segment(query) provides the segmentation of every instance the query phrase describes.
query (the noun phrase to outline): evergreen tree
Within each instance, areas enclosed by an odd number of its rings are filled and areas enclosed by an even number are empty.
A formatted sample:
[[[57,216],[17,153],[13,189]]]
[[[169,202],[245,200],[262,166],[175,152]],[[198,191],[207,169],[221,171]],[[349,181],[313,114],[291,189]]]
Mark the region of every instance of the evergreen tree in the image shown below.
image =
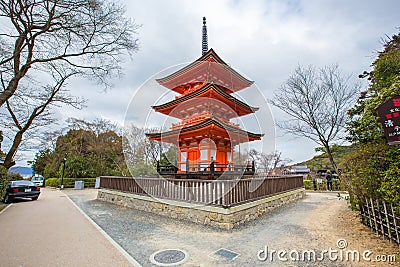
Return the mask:
[[[349,190],[353,204],[363,201],[365,197],[381,198],[394,203],[400,203],[400,152],[398,146],[389,146],[385,138],[383,128],[377,113],[377,109],[380,105],[396,95],[400,93],[400,36],[397,34],[385,43],[383,51],[378,53],[378,57],[372,64],[373,71],[364,73],[363,77],[367,77],[370,82],[368,90],[362,93],[357,105],[348,112],[351,118],[347,125],[349,133],[348,139],[353,143],[354,149],[345,158],[341,167],[344,171],[346,184]]]

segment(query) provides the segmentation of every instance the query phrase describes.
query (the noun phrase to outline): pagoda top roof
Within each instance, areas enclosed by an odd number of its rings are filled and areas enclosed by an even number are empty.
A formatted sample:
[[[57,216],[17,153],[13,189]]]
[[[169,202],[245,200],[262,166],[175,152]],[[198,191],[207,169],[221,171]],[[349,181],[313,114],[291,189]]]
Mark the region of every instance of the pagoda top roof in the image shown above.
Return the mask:
[[[203,98],[201,97],[211,98],[212,93],[218,94],[212,98],[220,99],[233,109],[237,114],[237,116],[241,116],[253,113],[259,110],[259,108],[250,106],[233,96],[227,93],[223,87],[216,84],[206,84],[200,88],[187,94],[173,100],[169,102],[159,105],[151,106],[155,111],[159,112],[179,118],[180,117],[176,109],[181,105],[186,102],[188,102],[197,98]]]
[[[220,120],[214,116],[211,117],[200,122],[196,124],[181,128],[160,133],[146,133],[147,137],[154,140],[168,141],[171,137],[178,136],[193,132],[200,131],[204,131],[211,127],[216,126],[225,131],[230,133],[234,133],[232,137],[236,138],[236,134],[241,136],[245,136],[248,138],[238,137],[241,142],[246,142],[250,141],[259,140],[265,135],[263,134],[259,134],[246,131],[237,127],[231,125]]]
[[[182,94],[183,92],[182,85],[199,82],[220,84],[228,89],[232,92],[235,92],[250,86],[255,82],[250,80],[249,80],[241,75],[220,58],[214,50],[211,49],[195,61],[175,72],[163,78],[156,79],[157,82],[163,86]]]

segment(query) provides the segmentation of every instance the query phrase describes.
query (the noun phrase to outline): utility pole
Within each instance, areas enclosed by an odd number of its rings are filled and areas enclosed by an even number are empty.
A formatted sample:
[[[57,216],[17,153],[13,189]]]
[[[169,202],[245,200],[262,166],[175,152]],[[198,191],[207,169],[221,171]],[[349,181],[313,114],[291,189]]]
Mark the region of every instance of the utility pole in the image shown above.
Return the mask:
[[[65,188],[64,187],[63,181],[64,177],[65,169],[66,159],[66,155],[63,159],[63,165],[62,176],[61,185],[61,189]]]

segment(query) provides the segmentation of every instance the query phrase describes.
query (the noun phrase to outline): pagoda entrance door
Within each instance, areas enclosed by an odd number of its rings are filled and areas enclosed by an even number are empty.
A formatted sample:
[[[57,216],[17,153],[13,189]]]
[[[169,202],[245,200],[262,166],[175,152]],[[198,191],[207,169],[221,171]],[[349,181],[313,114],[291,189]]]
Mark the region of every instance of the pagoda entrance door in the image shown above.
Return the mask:
[[[200,157],[200,152],[198,148],[193,148],[188,151],[188,158],[189,162],[193,164],[193,163],[197,163],[199,161]]]
[[[219,165],[220,164],[226,165],[227,163],[227,153],[224,151],[218,151],[216,157],[216,161]]]

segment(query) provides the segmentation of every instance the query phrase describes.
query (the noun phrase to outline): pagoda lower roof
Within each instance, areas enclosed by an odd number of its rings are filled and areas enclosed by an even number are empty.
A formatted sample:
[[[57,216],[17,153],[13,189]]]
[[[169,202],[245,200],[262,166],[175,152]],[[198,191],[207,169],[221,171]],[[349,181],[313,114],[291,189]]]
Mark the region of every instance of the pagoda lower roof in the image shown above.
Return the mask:
[[[213,82],[221,85],[227,88],[232,92],[236,92],[252,85],[254,81],[249,80],[241,75],[222,60],[212,48],[208,52],[192,63],[177,71],[163,78],[157,79],[155,80],[160,84],[183,95],[184,90],[182,85],[201,82],[204,83],[208,83]]]
[[[162,141],[160,142],[176,143],[187,140],[192,139],[198,139],[209,138],[213,139],[213,137],[218,136],[221,138],[225,138],[225,140],[232,144],[236,145],[235,144],[259,140],[265,135],[263,134],[258,134],[249,132],[224,122],[213,116],[196,124],[181,128],[164,132],[154,133],[146,133],[146,136],[151,140]]]
[[[228,117],[232,118],[249,114],[256,112],[259,108],[250,106],[233,96],[227,93],[226,92],[225,88],[215,84],[207,84],[192,92],[175,99],[169,102],[159,105],[151,106],[155,111],[171,116],[178,118],[183,118],[182,112],[189,108],[192,108],[200,102],[208,101],[203,98],[214,99],[223,103],[228,106],[232,114]]]

